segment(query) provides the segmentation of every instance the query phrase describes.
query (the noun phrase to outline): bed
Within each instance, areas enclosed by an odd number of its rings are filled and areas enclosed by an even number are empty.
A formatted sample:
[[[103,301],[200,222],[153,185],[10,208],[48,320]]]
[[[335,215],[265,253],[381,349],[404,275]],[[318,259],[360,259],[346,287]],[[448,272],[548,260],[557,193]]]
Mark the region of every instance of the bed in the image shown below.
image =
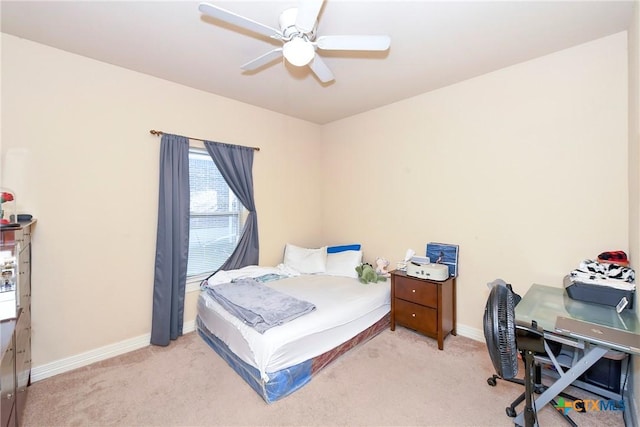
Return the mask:
[[[287,244],[283,263],[275,267],[248,266],[242,269],[217,273],[204,286],[198,298],[196,329],[204,341],[238,373],[267,403],[272,403],[296,391],[309,382],[321,369],[352,348],[374,337],[389,326],[390,298],[390,282],[361,284],[354,269],[362,262],[362,253],[357,245],[311,249],[302,248]],[[242,282],[247,277],[274,291],[311,304],[314,308],[305,314],[277,326],[270,326],[262,332],[239,318],[223,307],[212,291],[216,289]]]

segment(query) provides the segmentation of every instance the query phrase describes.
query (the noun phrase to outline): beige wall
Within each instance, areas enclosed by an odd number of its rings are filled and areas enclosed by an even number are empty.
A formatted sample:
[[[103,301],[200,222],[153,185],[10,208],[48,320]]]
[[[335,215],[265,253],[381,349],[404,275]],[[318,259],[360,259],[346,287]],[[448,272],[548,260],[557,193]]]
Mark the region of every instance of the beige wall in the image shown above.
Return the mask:
[[[628,35],[629,54],[629,183],[630,219],[629,224],[630,246],[630,260],[633,266],[640,266],[640,4],[636,2],[633,16]],[[636,397],[635,406],[635,423],[640,424],[640,406],[637,402],[640,395],[640,357],[635,355],[633,365],[633,374],[630,386],[633,390]],[[640,303],[636,303],[635,308],[636,314],[640,315]]]
[[[397,262],[409,247],[421,253],[429,240],[460,244],[460,275],[458,283],[459,332],[481,339],[481,318],[487,294],[485,283],[499,276],[509,281],[523,294],[532,282],[555,284],[582,259],[608,249],[629,249],[627,94],[627,36],[621,33],[486,75],[321,127],[274,113],[2,34],[2,155],[20,147],[27,149],[29,160],[25,176],[7,179],[21,180],[23,204],[39,218],[34,238],[33,355],[35,367],[143,335],[150,331],[157,194],[158,140],[147,132],[154,129],[260,147],[254,166],[261,247],[261,265],[275,265],[287,241],[311,246],[329,243],[363,242],[366,259],[384,256]],[[185,321],[193,321],[195,295],[188,294]]]
[[[560,286],[563,277],[582,260],[611,249],[628,249],[627,37],[622,33],[498,71],[325,126],[322,134],[325,174],[324,187],[325,206],[323,224],[328,241],[346,236],[362,241],[366,257],[384,256],[395,262],[403,257],[408,247],[423,255],[427,241],[459,244],[458,320],[463,333],[481,338],[482,315],[488,292],[486,283],[500,277],[512,283],[516,291],[523,294],[532,282]]]
[[[34,235],[33,282],[33,363],[37,366],[150,333],[153,276],[157,212],[159,138],[148,134],[151,128],[225,142],[260,147],[255,156],[254,166],[261,246],[261,263],[272,265],[279,261],[285,243],[290,240],[309,245],[319,243],[321,165],[307,160],[319,157],[320,128],[316,125],[271,112],[3,34],[2,39],[2,159],[14,148],[27,149],[28,161],[23,175],[7,177],[2,184],[10,187],[14,184],[26,190],[17,197],[38,219]],[[194,313],[195,293],[187,297],[187,313]]]

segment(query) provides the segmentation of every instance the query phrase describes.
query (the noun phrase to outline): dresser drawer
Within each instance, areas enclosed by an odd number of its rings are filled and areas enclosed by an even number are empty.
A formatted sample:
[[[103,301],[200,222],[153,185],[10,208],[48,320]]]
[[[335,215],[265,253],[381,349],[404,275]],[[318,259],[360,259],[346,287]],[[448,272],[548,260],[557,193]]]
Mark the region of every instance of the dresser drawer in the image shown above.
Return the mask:
[[[432,308],[402,300],[395,300],[395,318],[396,322],[411,329],[413,329],[426,334],[437,334],[437,310]]]
[[[395,282],[395,298],[399,298],[408,301],[427,306],[437,308],[438,304],[438,300],[437,296],[438,292],[437,284],[422,281],[403,277],[396,277]]]

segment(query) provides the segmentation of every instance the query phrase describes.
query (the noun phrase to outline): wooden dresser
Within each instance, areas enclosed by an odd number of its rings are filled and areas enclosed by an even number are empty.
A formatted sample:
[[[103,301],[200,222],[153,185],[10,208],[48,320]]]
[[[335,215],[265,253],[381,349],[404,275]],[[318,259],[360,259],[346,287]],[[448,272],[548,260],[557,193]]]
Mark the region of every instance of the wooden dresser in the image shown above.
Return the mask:
[[[1,356],[0,363],[0,427],[18,426],[23,422],[21,418],[26,400],[27,387],[30,383],[31,365],[31,233],[34,222],[20,223],[20,228],[0,229],[0,249],[3,255],[0,261],[2,268],[2,281],[0,285],[0,293],[3,294],[0,327]]]
[[[450,277],[444,281],[435,281],[407,276],[405,272],[396,270],[391,272],[391,331],[395,330],[396,324],[412,329],[437,340],[439,349],[443,351],[443,340],[449,334],[456,335],[456,285],[455,278]]]

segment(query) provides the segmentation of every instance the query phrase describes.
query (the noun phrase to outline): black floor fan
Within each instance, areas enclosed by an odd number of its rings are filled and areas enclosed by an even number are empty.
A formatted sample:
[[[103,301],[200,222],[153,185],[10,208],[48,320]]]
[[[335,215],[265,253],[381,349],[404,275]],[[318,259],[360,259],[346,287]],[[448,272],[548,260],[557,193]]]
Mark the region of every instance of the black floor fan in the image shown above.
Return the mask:
[[[524,378],[525,391],[524,396],[525,403],[524,416],[525,427],[533,427],[536,423],[536,415],[533,405],[533,396],[535,389],[535,353],[545,353],[543,331],[537,328],[535,324],[530,327],[515,324],[515,314],[516,296],[506,285],[494,285],[486,304],[484,315],[484,333],[489,354],[497,374],[504,379],[514,379],[518,373],[518,353],[520,353],[524,362],[525,371]]]

